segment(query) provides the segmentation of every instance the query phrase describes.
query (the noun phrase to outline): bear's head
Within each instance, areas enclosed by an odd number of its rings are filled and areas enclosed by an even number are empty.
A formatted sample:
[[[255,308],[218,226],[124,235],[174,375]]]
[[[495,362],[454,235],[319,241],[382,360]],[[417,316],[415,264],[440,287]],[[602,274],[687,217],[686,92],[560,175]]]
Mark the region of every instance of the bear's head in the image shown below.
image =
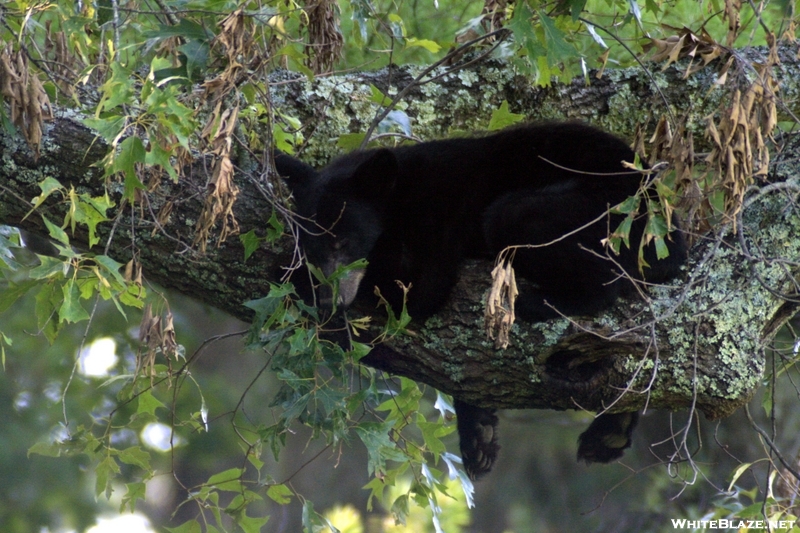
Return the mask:
[[[296,212],[301,226],[300,243],[308,262],[320,269],[327,278],[338,269],[361,259],[368,258],[383,230],[388,201],[396,182],[398,165],[394,154],[388,148],[352,153],[338,159],[318,172],[311,167],[285,154],[277,154],[275,160],[277,172],[284,177],[296,201]],[[365,272],[364,268],[348,270],[339,280],[338,306],[348,307],[355,298]],[[328,287],[321,287],[318,296],[320,306],[331,308],[333,304],[332,293]]]

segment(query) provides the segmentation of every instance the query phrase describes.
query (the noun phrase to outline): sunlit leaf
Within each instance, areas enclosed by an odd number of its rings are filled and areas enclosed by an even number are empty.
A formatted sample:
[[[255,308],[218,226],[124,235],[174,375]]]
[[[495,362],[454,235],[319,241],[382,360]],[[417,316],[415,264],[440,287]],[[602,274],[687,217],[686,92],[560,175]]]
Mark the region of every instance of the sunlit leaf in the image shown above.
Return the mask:
[[[441,50],[441,46],[434,41],[426,39],[406,38],[406,47],[421,47],[427,50],[432,53],[436,53]]]
[[[270,486],[267,490],[267,496],[276,502],[282,505],[290,503],[293,496],[293,492],[285,485],[281,484],[279,485],[274,485]]]
[[[491,131],[501,130],[525,120],[525,115],[510,112],[508,102],[504,99],[499,108],[493,111],[490,120],[488,129]]]

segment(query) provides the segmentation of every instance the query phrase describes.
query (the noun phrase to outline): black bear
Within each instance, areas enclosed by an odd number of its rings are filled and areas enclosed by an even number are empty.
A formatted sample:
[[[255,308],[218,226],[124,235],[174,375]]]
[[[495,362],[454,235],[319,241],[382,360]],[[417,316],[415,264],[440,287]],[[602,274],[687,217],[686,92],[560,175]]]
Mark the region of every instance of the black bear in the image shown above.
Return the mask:
[[[624,247],[619,255],[609,254],[602,242],[624,217],[606,212],[641,189],[643,175],[622,165],[634,162],[634,153],[622,139],[580,122],[526,124],[486,136],[433,141],[391,149],[357,151],[338,158],[319,172],[286,154],[276,155],[276,169],[288,179],[304,229],[300,239],[308,261],[329,276],[336,268],[366,257],[367,269],[352,270],[340,281],[337,305],[346,308],[358,297],[373,297],[375,286],[396,311],[402,305],[403,293],[396,280],[411,288],[407,296],[407,310],[413,319],[424,320],[441,308],[456,282],[460,263],[467,257],[493,257],[509,245],[553,243],[542,247],[517,249],[512,263],[516,273],[537,287],[518,296],[516,314],[524,320],[540,321],[564,315],[590,315],[605,309],[632,286],[627,276],[658,283],[675,276],[686,255],[686,243],[678,230],[667,239],[668,258],[658,260],[653,244],[646,247],[643,256],[648,266],[639,270],[638,246],[646,224],[646,216],[638,216],[629,232],[633,250]],[[497,454],[495,411],[455,401],[464,468],[474,478],[488,471]],[[622,455],[637,419],[626,414],[601,417],[581,436],[580,459],[607,462]],[[625,425],[618,430],[629,437],[626,442],[609,436],[610,430]],[[320,305],[331,307],[331,292],[320,294]]]

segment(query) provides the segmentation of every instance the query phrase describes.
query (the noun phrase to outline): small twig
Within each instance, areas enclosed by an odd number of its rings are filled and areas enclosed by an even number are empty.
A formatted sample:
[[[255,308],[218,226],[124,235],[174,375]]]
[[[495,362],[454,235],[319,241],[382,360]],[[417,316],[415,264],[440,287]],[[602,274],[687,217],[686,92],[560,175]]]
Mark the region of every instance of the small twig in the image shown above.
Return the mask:
[[[155,3],[161,8],[162,12],[167,18],[170,24],[174,26],[179,25],[179,20],[168,5],[162,0],[155,0]],[[115,5],[116,7],[116,0]]]
[[[749,409],[749,405],[745,404],[744,410],[749,422],[750,422],[751,426],[765,441],[768,446],[776,455],[787,471],[793,475],[798,480],[800,480],[800,474],[789,463],[783,456],[780,451],[768,435],[753,419]]]

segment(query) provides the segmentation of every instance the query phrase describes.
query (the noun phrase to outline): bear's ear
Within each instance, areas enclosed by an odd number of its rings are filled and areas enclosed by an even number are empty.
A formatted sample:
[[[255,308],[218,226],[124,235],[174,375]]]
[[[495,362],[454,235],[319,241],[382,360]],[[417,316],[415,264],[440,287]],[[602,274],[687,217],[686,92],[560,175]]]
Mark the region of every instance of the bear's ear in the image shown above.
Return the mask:
[[[298,187],[308,184],[316,178],[317,173],[311,166],[280,151],[276,150],[274,157],[276,170],[280,176],[284,177],[286,182],[290,189],[294,191]]]
[[[391,150],[383,148],[375,151],[363,162],[356,169],[352,177],[353,182],[359,194],[366,198],[380,198],[385,196],[394,188],[398,172],[398,163],[395,155]]]

